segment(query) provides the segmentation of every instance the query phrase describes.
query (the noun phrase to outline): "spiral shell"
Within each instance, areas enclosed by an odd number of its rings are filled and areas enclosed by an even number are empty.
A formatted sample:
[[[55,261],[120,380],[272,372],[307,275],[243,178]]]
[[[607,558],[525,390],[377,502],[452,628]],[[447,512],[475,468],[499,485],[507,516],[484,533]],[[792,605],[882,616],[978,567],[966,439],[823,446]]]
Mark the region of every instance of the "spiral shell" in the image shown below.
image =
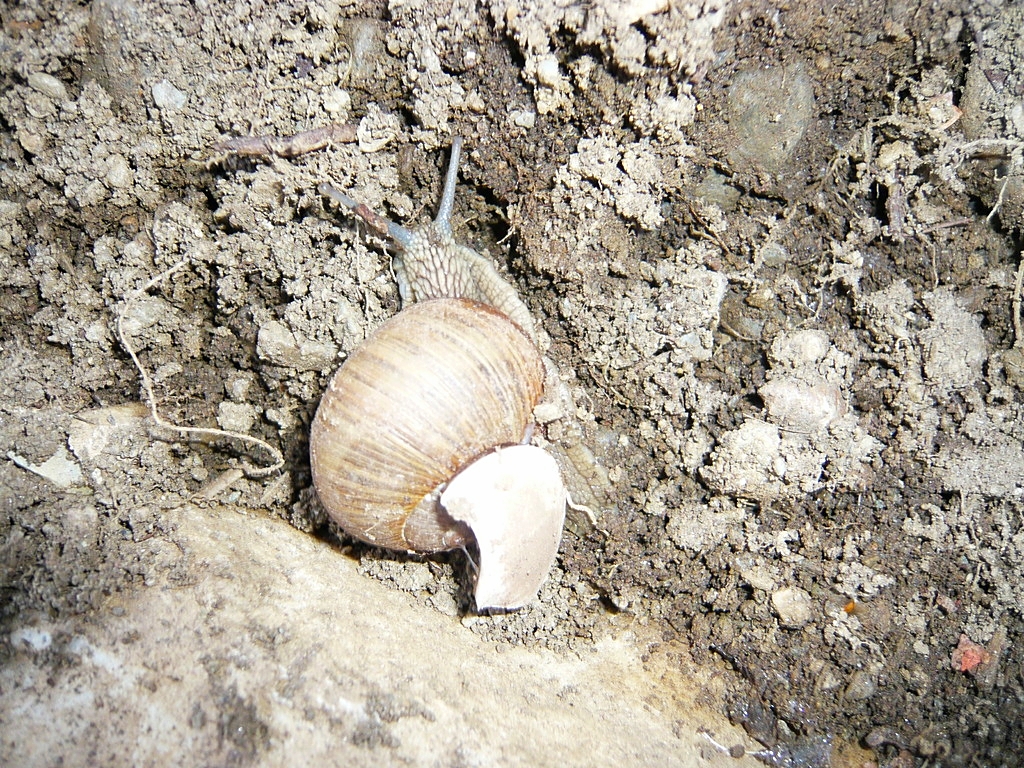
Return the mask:
[[[487,305],[465,299],[436,299],[411,305],[383,325],[352,354],[332,378],[310,429],[310,454],[314,485],[328,513],[348,534],[381,547],[429,553],[463,546],[474,538],[466,525],[451,518],[437,502],[448,481],[476,458],[499,446],[519,443],[532,419],[532,411],[543,393],[544,363],[532,340],[504,315]]]

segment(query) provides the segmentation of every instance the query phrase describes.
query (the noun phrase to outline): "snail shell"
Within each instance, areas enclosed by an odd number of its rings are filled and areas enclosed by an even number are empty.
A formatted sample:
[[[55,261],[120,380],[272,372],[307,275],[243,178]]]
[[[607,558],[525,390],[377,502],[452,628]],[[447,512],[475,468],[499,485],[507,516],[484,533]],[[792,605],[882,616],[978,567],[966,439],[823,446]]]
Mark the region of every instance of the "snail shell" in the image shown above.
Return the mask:
[[[462,547],[474,538],[470,525],[451,516],[439,502],[441,493],[458,472],[498,446],[519,444],[532,420],[532,411],[543,392],[544,366],[541,355],[528,336],[500,312],[487,305],[466,299],[437,299],[413,304],[389,320],[352,353],[332,378],[317,411],[310,431],[310,455],[314,485],[329,515],[349,534],[377,546],[426,553]]]

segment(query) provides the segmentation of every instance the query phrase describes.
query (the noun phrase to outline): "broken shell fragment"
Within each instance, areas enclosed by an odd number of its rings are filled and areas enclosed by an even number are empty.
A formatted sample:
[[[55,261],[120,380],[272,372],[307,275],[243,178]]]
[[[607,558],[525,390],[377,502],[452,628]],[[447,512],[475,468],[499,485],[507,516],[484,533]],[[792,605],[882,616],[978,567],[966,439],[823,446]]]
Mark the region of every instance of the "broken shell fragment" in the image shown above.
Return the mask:
[[[532,445],[517,445],[499,449],[475,461],[452,480],[440,498],[441,504],[452,518],[465,523],[472,530],[478,546],[480,563],[474,598],[479,611],[489,608],[512,609],[522,607],[535,598],[557,554],[565,515],[566,492],[557,463],[545,450]]]

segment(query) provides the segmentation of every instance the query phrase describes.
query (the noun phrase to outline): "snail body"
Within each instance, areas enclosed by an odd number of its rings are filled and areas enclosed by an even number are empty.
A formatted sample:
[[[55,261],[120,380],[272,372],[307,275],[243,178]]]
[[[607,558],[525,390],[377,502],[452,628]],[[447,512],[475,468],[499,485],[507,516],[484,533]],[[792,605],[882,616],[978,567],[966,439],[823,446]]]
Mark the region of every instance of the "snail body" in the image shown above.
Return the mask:
[[[392,263],[403,306],[433,298],[450,297],[468,298],[490,305],[504,314],[536,341],[532,315],[513,287],[501,277],[490,261],[473,250],[456,242],[452,236],[451,222],[458,165],[461,154],[462,138],[455,137],[441,201],[436,218],[431,224],[416,230],[411,230],[386,219],[329,184],[320,184],[319,191],[350,209],[380,234],[391,239],[400,249]]]
[[[431,224],[413,232],[387,220],[327,184],[319,189],[352,210],[380,233],[389,236],[402,251],[393,263],[404,307],[356,349],[332,377],[310,428],[310,457],[314,485],[327,512],[344,531],[375,546],[427,553],[476,545],[480,558],[475,594],[477,608],[520,608],[535,597],[556,556],[564,521],[567,494],[557,462],[541,448],[523,443],[533,423],[533,410],[544,394],[547,366],[537,346],[532,318],[523,301],[486,258],[452,240],[450,223],[461,140],[454,141],[439,214]]]
[[[464,547],[473,535],[439,506],[439,496],[449,480],[478,457],[499,446],[521,443],[542,393],[544,370],[541,356],[525,333],[489,305],[464,299],[437,299],[411,305],[383,325],[347,359],[331,379],[310,429],[310,453],[314,484],[328,512],[345,531],[368,543],[389,548],[425,553]]]

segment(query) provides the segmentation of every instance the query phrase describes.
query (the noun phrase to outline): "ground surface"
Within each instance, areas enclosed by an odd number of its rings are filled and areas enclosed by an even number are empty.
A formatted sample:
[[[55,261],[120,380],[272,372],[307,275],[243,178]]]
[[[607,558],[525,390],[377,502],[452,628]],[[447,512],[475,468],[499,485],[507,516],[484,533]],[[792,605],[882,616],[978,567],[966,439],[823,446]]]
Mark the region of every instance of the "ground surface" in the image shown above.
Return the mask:
[[[772,3],[528,4],[505,0],[441,10],[431,4],[91,2],[5,6],[0,51],[0,447],[2,763],[160,764],[172,758],[242,765],[326,754],[347,763],[477,764],[734,764],[697,730],[777,765],[1018,765],[1024,715],[1021,591],[1024,580],[1024,350],[1019,307],[1024,154],[1024,11],[1019,4],[905,3],[773,7]],[[587,446],[609,478],[591,493],[601,531],[572,518],[540,603],[505,617],[471,616],[462,555],[416,560],[357,545],[327,526],[310,490],[306,432],[327,378],[345,354],[400,306],[382,245],[315,191],[326,180],[390,218],[414,225],[432,216],[452,135],[467,141],[455,211],[457,239],[489,254],[515,284],[551,342],[548,353],[573,393]],[[191,437],[154,423],[117,320],[172,422],[255,435],[283,451],[284,469],[262,477],[245,467],[273,461],[266,450],[237,440]],[[332,125],[356,127],[315,151],[308,133],[257,157],[217,143],[236,136],[291,135]]]

